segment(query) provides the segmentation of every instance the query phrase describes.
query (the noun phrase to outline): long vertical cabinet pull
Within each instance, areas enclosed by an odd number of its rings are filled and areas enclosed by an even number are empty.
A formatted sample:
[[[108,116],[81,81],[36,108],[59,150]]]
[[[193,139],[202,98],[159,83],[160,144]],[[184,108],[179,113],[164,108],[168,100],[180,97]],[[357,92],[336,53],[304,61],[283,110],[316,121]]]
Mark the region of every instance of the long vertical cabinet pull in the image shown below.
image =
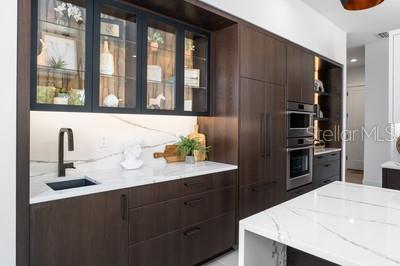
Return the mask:
[[[122,220],[126,220],[127,218],[127,207],[128,209],[127,201],[127,197],[124,193],[122,196],[121,194],[121,216]]]
[[[265,157],[265,128],[264,124],[265,120],[265,115],[263,112],[260,116],[260,155],[261,157]]]
[[[271,113],[266,113],[265,118],[266,118],[265,127],[266,127],[265,131],[269,133],[266,134],[268,135],[265,140],[265,147],[266,145],[265,152],[266,150],[265,155],[266,156],[268,157],[271,156],[271,130],[272,132],[271,125]]]

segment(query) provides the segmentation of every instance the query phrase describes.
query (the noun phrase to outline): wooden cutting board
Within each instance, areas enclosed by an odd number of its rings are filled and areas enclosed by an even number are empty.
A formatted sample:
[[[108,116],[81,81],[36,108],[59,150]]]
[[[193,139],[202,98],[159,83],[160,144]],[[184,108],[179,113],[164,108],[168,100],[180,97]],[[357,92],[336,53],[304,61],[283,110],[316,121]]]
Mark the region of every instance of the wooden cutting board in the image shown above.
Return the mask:
[[[184,157],[177,154],[177,145],[166,145],[165,148],[164,152],[156,152],[153,154],[154,158],[163,158],[168,162],[166,163],[180,162],[184,161]]]

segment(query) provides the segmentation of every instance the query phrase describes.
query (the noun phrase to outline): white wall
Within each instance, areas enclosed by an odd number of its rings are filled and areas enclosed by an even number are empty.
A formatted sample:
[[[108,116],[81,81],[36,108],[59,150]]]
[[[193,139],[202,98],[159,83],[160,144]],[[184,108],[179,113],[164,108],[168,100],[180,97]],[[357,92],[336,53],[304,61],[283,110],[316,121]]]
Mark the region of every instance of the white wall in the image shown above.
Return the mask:
[[[3,1],[0,11],[0,25],[4,25],[2,28],[2,35],[6,37],[0,43],[1,58],[0,63],[0,71],[1,83],[0,90],[2,97],[2,102],[0,105],[0,129],[1,133],[0,144],[0,170],[1,168],[0,180],[0,265],[9,266],[15,265],[15,215],[16,201],[15,197],[16,185],[16,75],[17,31],[17,1]]]
[[[364,86],[365,84],[365,66],[360,66],[358,67],[349,67],[347,70],[347,85],[348,89],[350,87]]]
[[[382,174],[381,163],[391,160],[391,152],[392,142],[386,141],[391,138],[390,133],[386,132],[388,125],[388,116],[387,107],[389,103],[388,73],[389,61],[389,45],[388,41],[381,41],[372,43],[366,45],[366,74],[365,107],[365,126],[368,131],[374,127],[380,127],[377,131],[378,136],[375,135],[365,139],[364,146],[364,184],[382,186]],[[378,139],[387,139],[384,142]]]
[[[345,65],[346,63],[346,33],[338,27],[300,0],[253,0],[249,1],[237,0],[202,0],[202,1],[234,15],[276,34]]]

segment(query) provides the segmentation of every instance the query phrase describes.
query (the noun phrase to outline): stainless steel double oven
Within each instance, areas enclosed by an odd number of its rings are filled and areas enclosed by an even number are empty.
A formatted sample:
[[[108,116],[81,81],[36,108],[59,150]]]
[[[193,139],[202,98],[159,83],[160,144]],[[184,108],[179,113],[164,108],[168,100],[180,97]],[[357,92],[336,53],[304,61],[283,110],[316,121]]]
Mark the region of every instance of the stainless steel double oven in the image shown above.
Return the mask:
[[[305,104],[290,102],[288,103],[287,118],[288,123],[287,142],[287,179],[286,177],[287,191],[307,184],[312,183],[313,155],[314,148],[313,143],[313,126],[314,106],[310,104]]]

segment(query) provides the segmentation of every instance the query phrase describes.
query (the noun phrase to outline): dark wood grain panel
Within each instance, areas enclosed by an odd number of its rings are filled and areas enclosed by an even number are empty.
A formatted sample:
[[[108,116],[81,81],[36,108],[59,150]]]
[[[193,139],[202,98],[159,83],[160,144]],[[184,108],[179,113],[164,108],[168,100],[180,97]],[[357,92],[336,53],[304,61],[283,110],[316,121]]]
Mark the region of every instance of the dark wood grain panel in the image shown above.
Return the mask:
[[[289,191],[286,194],[286,199],[289,200],[302,195],[308,192],[309,192],[314,189],[313,184],[309,184]]]
[[[302,66],[301,70],[302,78],[302,102],[304,103],[313,104],[314,102],[314,56],[308,52],[302,51]]]
[[[303,84],[302,77],[302,50],[295,46],[289,45],[287,48],[287,100],[294,102],[302,102],[302,82]]]
[[[215,189],[231,186],[236,185],[237,173],[237,171],[235,170],[233,171],[227,171],[213,174],[212,177],[213,181],[212,188]]]
[[[265,60],[264,62],[265,55],[264,34],[252,28],[242,25],[238,28],[240,28],[240,75],[243,77],[264,81],[265,71]]]
[[[129,214],[129,242],[132,244],[142,241],[167,233],[180,229],[181,225],[181,206],[182,200],[178,199],[174,200],[152,205],[134,209],[130,209]]]
[[[383,171],[383,187],[386,188],[391,189],[400,190],[400,172],[399,170],[389,169],[384,168]]]
[[[18,12],[17,21],[18,25],[17,60],[17,107],[16,130],[17,134],[16,151],[16,243],[16,266],[22,266],[29,265],[29,221],[30,205],[29,207],[30,187],[29,169],[30,159],[30,105],[31,55],[31,17],[32,1],[18,0]]]
[[[182,202],[182,226],[185,227],[198,223],[223,214],[229,212],[234,211],[235,207],[235,191],[233,187],[223,189],[194,195],[184,198]]]
[[[121,198],[128,193],[124,190],[110,192],[95,194],[88,196],[72,198],[35,205],[31,207],[31,233],[30,246],[31,254],[30,265],[35,266],[51,266],[55,265],[64,266],[77,265],[75,266],[97,265],[101,266],[118,265],[124,266],[128,264],[128,220],[121,217]]]
[[[265,56],[264,60],[265,64],[265,81],[267,82],[276,84],[284,86],[286,85],[286,69],[287,71],[286,62],[286,45],[279,41],[274,38],[265,35]]]
[[[265,106],[266,92],[264,83],[254,80],[241,78],[240,89],[240,164],[239,162],[240,185],[245,185],[264,180],[266,167],[265,162],[265,140],[265,125],[266,121]]]
[[[203,176],[199,176],[188,178],[182,179],[181,182],[181,188],[183,195],[188,195],[198,193],[200,193],[211,189],[213,184],[213,180],[212,175],[207,175]]]
[[[171,181],[148,185],[135,187],[129,190],[129,208],[134,208],[151,204],[158,202],[164,201],[180,197],[182,193],[181,186],[181,180],[175,180]]]
[[[181,262],[182,250],[182,246],[181,241],[182,235],[181,231],[175,232],[158,237],[151,240],[142,242],[132,246],[130,246],[129,257],[129,266],[178,266],[182,265]]]
[[[234,164],[238,164],[238,125],[239,103],[239,75],[238,26],[236,25],[216,32],[212,32],[212,53],[211,57],[213,62],[212,67],[213,82],[212,95],[212,117],[198,117],[199,130],[206,134],[208,145],[213,146],[209,155],[209,159],[214,161]]]
[[[211,257],[231,248],[234,244],[235,233],[235,217],[234,213],[230,213],[200,224],[184,229],[182,233],[183,256],[182,260],[184,265],[195,265]]]

